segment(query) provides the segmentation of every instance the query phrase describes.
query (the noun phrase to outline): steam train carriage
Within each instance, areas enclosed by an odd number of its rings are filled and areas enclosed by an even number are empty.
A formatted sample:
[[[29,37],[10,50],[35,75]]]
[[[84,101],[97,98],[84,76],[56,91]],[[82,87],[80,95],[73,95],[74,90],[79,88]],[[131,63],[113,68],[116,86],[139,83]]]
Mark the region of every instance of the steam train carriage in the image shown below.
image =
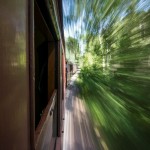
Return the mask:
[[[67,86],[70,82],[70,80],[74,73],[75,74],[77,71],[77,64],[67,61],[66,62],[66,80],[67,78],[66,82]]]
[[[0,61],[1,59],[0,68],[0,134],[0,150],[40,150],[61,149],[61,141],[63,122],[63,104],[65,89],[65,69],[65,53],[63,29],[62,10],[62,0],[20,0],[18,1],[0,0],[0,20],[1,18],[0,27]]]

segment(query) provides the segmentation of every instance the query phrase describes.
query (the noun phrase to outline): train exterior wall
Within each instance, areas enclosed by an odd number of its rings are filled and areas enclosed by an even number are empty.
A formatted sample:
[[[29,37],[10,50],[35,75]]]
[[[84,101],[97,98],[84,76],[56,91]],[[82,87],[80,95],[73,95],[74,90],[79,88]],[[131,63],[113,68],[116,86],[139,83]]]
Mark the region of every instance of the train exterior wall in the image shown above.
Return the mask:
[[[65,94],[65,89],[66,85],[65,80],[66,71],[65,62],[65,55],[62,16],[62,1],[50,0],[51,4],[50,8],[55,9],[55,13],[49,9],[48,2],[38,0],[32,1],[28,0],[14,1],[2,0],[0,3],[0,42],[0,61],[1,59],[0,68],[1,71],[0,76],[0,122],[0,149],[5,150],[44,150],[55,149],[56,147],[55,143],[58,138],[61,139],[63,112],[63,105]],[[35,115],[36,93],[36,86],[35,81],[37,81],[38,74],[35,70],[39,67],[37,67],[40,55],[35,56],[37,48],[36,50],[35,44],[38,40],[35,42],[35,36],[40,36],[36,34],[35,24],[41,29],[42,33],[46,38],[45,43],[50,43],[50,49],[47,45],[49,51],[54,50],[48,57],[48,77],[52,72],[53,76],[47,79],[48,83],[47,103],[42,112],[40,120],[36,128],[35,127],[36,113]],[[36,14],[35,6],[37,2],[40,7],[40,13]],[[34,60],[38,58],[37,62]],[[49,19],[46,19],[48,15]],[[60,148],[62,146],[56,146]]]
[[[0,62],[0,150],[26,150],[30,149],[30,137],[29,114],[29,69],[28,52],[29,54],[28,45],[28,10],[27,5],[28,5],[26,0],[17,1],[1,0],[0,3]]]

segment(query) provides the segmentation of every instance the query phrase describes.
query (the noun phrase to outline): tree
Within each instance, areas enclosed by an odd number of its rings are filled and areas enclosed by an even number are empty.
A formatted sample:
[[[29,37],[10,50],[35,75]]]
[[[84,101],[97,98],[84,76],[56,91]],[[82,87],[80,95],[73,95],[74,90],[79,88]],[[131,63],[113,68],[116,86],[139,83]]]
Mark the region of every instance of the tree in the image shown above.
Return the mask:
[[[66,41],[66,46],[69,53],[74,55],[76,61],[77,59],[78,61],[80,51],[79,48],[79,43],[77,39],[72,37],[68,37]]]

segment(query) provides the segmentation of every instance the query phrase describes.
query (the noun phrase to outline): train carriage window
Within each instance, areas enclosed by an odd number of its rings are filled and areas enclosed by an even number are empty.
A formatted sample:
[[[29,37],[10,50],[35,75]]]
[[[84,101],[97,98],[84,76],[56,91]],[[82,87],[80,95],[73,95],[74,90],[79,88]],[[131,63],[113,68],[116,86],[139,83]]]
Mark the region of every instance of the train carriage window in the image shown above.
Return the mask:
[[[35,128],[37,127],[41,118],[41,116],[49,101],[55,88],[55,44],[50,33],[42,15],[37,5],[35,5],[35,16],[34,21],[35,19],[34,32],[35,58]]]
[[[47,85],[48,81],[48,71],[47,53],[46,42],[44,42],[40,45],[37,48],[36,45],[37,43],[36,38],[38,37],[35,37],[35,68],[35,126],[36,128],[40,120],[42,112],[46,106],[48,102],[48,96],[47,98],[48,89]]]

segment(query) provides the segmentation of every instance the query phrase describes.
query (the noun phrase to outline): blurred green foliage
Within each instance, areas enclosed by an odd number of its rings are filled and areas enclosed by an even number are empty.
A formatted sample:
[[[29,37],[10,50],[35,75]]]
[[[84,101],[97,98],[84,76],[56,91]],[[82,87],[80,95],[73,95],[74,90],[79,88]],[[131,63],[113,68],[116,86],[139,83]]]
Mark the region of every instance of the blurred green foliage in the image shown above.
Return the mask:
[[[91,114],[91,120],[92,118],[94,128],[97,128],[102,137],[107,145],[108,149],[115,150],[128,150],[126,149],[133,150],[148,150],[150,146],[149,140],[150,138],[150,115],[149,117],[150,109],[150,105],[149,98],[150,100],[149,88],[149,84],[148,86],[149,79],[145,78],[142,79],[133,75],[123,74],[119,74],[119,71],[114,74],[114,73],[109,70],[104,70],[93,66],[82,69],[77,83],[80,90],[81,97],[85,101],[87,108]]]
[[[80,53],[79,46],[79,44],[78,39],[72,37],[68,37],[66,40],[66,55],[67,53],[66,57],[68,61],[73,62],[73,63],[78,62]]]

